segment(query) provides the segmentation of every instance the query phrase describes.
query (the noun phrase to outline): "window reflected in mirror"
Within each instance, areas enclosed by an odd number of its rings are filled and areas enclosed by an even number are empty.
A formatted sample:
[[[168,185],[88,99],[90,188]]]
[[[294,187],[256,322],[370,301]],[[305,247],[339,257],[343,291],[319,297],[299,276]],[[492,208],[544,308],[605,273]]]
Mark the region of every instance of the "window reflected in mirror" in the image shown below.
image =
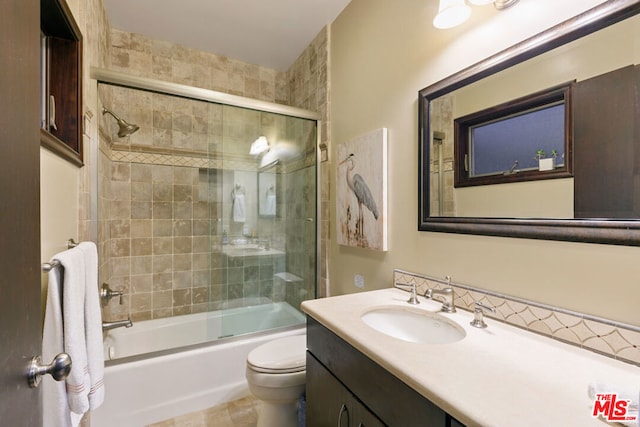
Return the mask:
[[[572,135],[570,93],[570,85],[564,85],[553,88],[461,117],[454,120],[455,143],[455,187],[506,183],[520,181],[528,181],[564,177],[570,176],[570,160]]]

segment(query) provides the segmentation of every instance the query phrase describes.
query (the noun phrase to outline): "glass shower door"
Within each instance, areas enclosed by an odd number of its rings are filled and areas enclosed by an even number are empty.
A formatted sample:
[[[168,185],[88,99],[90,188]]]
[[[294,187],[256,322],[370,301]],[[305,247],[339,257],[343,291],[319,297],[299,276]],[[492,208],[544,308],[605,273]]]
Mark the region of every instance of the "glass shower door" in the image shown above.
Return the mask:
[[[222,177],[220,200],[221,208],[220,261],[226,280],[222,293],[222,336],[227,337],[304,323],[305,318],[299,310],[301,300],[315,297],[316,213],[316,121],[228,106],[223,106],[221,151]]]

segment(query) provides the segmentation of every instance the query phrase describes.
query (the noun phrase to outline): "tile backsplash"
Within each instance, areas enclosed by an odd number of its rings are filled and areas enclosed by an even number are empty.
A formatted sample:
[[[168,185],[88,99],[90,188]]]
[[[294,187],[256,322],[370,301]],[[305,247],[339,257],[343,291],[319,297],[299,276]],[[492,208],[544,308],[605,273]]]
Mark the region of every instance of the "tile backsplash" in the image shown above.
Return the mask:
[[[473,312],[475,302],[480,302],[495,309],[495,313],[485,312],[485,317],[493,319],[588,350],[625,362],[640,366],[640,328],[638,327],[560,308],[533,302],[453,282],[448,284],[446,280],[400,270],[394,270],[393,283],[416,284],[418,293],[423,295],[428,288],[440,289],[450,285],[455,290],[455,307]]]

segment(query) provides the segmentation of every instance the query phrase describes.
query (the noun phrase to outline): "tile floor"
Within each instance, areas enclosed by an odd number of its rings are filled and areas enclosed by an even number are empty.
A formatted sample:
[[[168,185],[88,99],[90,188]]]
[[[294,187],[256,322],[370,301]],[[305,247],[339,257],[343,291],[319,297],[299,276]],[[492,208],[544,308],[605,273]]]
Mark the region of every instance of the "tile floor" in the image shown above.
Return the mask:
[[[202,411],[188,414],[147,426],[148,427],[255,427],[257,423],[257,413],[258,401],[252,397],[247,397],[230,402],[206,409]]]

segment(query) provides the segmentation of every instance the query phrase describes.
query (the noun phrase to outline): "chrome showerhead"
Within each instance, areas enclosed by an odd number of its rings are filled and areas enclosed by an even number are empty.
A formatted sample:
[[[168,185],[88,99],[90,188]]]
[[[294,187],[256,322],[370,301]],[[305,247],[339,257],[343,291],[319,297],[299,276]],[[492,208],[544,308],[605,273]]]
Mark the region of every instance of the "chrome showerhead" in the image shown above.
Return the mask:
[[[104,114],[108,113],[114,118],[115,118],[119,127],[118,134],[117,132],[118,137],[122,138],[130,135],[139,130],[139,126],[135,124],[131,124],[120,118],[111,111],[104,107],[103,108],[102,113]]]

